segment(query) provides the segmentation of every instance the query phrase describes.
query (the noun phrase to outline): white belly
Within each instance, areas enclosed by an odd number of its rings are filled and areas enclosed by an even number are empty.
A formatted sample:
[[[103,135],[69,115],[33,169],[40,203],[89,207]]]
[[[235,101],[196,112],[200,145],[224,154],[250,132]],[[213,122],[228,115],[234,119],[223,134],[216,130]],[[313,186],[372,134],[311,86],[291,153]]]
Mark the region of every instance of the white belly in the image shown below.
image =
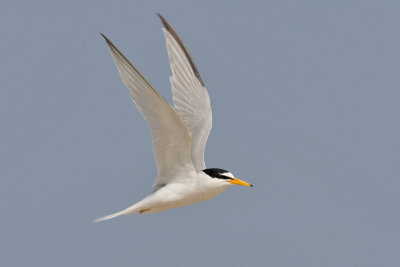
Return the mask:
[[[217,195],[225,189],[230,185],[229,183],[223,184],[204,183],[200,182],[195,184],[191,183],[190,184],[180,183],[171,183],[161,188],[155,192],[144,199],[143,200],[143,208],[144,212],[152,213],[159,212],[169,209],[192,204],[210,199]]]

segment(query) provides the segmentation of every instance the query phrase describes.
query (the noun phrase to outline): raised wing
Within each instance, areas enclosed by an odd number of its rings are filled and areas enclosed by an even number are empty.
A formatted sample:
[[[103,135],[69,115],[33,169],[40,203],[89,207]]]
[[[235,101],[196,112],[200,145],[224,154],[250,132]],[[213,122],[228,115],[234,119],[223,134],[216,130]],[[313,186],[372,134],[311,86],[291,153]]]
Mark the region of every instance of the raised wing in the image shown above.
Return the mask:
[[[192,144],[191,157],[194,165],[197,171],[205,169],[204,152],[208,136],[212,126],[212,113],[210,105],[210,99],[206,88],[202,80],[195,64],[188,50],[179,36],[169,23],[159,14],[158,14],[161,19],[164,26],[163,32],[166,39],[167,48],[172,74],[170,79],[173,95],[173,99],[174,107],[189,129],[192,135]]]
[[[178,173],[194,171],[193,164],[191,158],[191,135],[187,127],[174,109],[170,105],[152,86],[127,58],[106,36],[102,34],[108,45],[123,82],[130,91],[130,95],[133,101],[146,120],[151,130],[153,149],[158,170],[158,177],[154,185],[156,187],[169,182]]]

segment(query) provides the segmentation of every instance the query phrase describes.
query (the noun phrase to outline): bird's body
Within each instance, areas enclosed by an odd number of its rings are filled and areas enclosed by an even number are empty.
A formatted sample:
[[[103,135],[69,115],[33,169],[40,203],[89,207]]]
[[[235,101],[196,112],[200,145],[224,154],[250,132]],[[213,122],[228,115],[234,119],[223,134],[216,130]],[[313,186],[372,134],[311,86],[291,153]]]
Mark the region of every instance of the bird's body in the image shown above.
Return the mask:
[[[187,49],[176,32],[163,17],[159,15],[165,27],[164,32],[167,43],[167,48],[172,71],[171,81],[173,96],[174,108],[160,95],[134,66],[107,37],[103,36],[108,44],[118,70],[123,81],[130,91],[131,98],[148,123],[152,134],[153,149],[158,169],[158,176],[154,184],[154,191],[142,200],[122,211],[95,220],[98,221],[106,220],[119,216],[137,212],[142,213],[154,213],[207,200],[217,195],[232,184],[251,186],[249,183],[239,180],[226,170],[214,168],[206,169],[204,158],[204,150],[212,122],[212,115],[208,93],[196,67]]]
[[[152,213],[161,212],[169,209],[188,205],[207,200],[212,198],[227,188],[230,184],[226,182],[216,181],[208,177],[208,175],[203,172],[193,174],[197,176],[189,176],[179,179],[180,177],[176,177],[180,181],[169,183],[161,187],[143,199],[124,210],[104,217],[101,219],[110,219],[125,214],[129,214],[137,212],[142,213]]]

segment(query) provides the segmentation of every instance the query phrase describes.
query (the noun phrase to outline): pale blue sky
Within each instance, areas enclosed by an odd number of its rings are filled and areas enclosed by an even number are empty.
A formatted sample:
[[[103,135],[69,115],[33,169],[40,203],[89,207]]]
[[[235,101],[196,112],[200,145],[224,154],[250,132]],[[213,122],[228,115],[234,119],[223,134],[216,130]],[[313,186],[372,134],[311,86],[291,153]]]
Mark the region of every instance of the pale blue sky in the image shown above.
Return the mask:
[[[0,0],[0,7],[0,148],[0,266],[345,266],[399,266],[400,140],[400,80],[400,5],[397,1],[227,1],[26,1]],[[121,82],[107,47],[99,32],[103,32],[119,47],[166,98],[171,99],[169,80],[170,73],[164,39],[156,12],[163,14],[181,35],[192,54],[210,94],[215,120],[206,151],[206,166],[229,169],[237,176],[254,184],[256,188],[232,187],[209,201],[152,215],[126,216],[94,225],[93,219],[127,207],[149,193],[156,174],[149,129],[129,98],[128,91]]]

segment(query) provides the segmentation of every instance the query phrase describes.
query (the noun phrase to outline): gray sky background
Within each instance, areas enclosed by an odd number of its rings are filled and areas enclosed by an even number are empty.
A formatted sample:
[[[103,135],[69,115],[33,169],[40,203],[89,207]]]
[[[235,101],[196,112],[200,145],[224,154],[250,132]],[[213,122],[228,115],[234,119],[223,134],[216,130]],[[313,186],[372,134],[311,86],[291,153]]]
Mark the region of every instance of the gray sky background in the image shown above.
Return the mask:
[[[397,1],[220,1],[22,1],[0,0],[0,128],[0,266],[399,266],[400,140],[400,80],[400,5]],[[119,47],[166,98],[171,99],[169,80],[170,71],[161,24],[155,12],[163,14],[181,35],[192,54],[210,94],[215,122],[206,149],[207,166],[229,169],[238,177],[255,184],[255,189],[235,186],[209,201],[152,215],[131,215],[94,225],[93,219],[126,208],[149,193],[156,174],[148,127],[132,103],[115,67],[108,49],[98,32],[103,32]]]

